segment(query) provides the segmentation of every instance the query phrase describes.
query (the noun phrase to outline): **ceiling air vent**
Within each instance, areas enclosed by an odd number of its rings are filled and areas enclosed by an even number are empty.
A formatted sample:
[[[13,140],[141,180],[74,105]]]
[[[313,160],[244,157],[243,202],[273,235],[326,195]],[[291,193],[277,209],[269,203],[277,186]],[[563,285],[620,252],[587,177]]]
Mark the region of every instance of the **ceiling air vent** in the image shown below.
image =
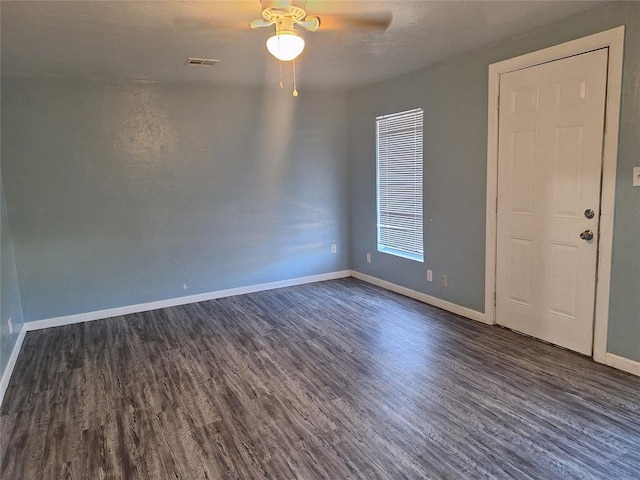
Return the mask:
[[[221,60],[214,59],[194,58],[190,57],[184,64],[189,66],[204,67],[212,67],[221,62]]]

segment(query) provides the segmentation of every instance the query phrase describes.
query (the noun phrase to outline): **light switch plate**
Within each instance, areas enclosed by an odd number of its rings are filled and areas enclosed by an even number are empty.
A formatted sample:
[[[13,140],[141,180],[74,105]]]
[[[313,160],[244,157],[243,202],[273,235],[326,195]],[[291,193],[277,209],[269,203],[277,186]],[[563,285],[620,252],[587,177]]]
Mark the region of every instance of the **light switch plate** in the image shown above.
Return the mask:
[[[640,187],[640,167],[634,167],[633,170],[633,186],[636,187]]]

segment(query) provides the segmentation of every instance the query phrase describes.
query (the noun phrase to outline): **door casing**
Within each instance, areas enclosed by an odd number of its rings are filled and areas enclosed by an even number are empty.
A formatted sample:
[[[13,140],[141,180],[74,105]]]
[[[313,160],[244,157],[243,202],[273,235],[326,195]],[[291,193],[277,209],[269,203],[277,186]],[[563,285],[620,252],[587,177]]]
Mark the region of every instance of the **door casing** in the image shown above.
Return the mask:
[[[495,315],[497,224],[498,127],[498,101],[500,81],[500,75],[506,73],[602,48],[609,48],[607,87],[603,152],[600,229],[595,306],[593,359],[606,364],[608,322],[614,213],[618,138],[624,43],[624,26],[612,29],[490,65],[489,70],[487,175],[485,282],[485,314],[487,323],[495,323]]]

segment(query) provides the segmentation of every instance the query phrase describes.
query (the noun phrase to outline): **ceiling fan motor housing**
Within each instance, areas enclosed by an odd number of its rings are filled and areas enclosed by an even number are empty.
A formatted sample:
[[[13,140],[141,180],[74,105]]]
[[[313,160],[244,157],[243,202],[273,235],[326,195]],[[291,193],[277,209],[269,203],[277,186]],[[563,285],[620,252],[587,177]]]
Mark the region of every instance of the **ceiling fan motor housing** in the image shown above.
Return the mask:
[[[303,21],[306,16],[305,10],[299,7],[294,6],[290,6],[285,8],[280,8],[270,7],[263,10],[262,15],[266,21],[277,23],[276,22],[280,19],[285,18],[289,19],[293,22],[298,22]]]
[[[320,25],[320,21],[318,17],[308,17],[304,8],[304,2],[296,2],[286,1],[270,0],[261,2],[263,8],[262,15],[267,24],[276,24],[276,31],[293,31],[293,27],[297,24],[309,31],[316,31]],[[253,22],[254,27],[263,25],[258,22]]]
[[[306,0],[261,0],[260,2],[262,10],[269,9],[277,9],[285,11],[288,11],[290,7],[295,7],[304,10],[306,9]]]

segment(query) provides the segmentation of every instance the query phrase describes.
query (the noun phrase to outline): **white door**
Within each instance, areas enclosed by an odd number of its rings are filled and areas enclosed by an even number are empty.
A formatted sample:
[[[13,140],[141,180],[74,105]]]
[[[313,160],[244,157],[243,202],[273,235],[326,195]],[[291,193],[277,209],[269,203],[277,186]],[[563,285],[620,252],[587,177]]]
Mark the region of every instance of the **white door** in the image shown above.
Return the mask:
[[[587,355],[592,354],[604,118],[608,49],[603,49],[500,75],[496,294],[496,323]]]

